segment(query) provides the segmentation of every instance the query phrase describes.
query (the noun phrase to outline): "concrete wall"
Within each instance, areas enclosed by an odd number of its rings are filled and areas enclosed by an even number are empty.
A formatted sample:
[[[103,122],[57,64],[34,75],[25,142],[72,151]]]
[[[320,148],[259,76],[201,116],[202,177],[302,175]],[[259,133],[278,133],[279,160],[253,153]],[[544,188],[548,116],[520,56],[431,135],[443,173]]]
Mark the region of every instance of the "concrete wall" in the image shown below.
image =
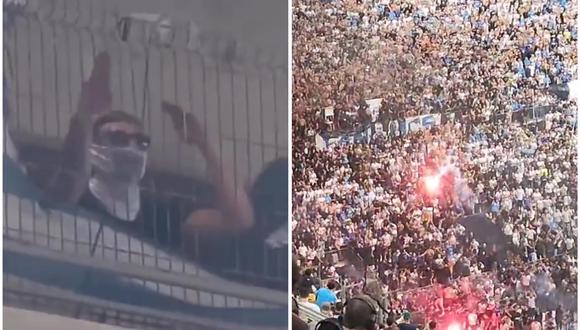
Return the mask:
[[[58,315],[49,314],[9,307],[3,307],[3,329],[8,330],[38,330],[36,329],[51,330],[73,329],[77,330],[120,330],[124,328],[75,319],[63,317]]]
[[[195,149],[180,143],[168,119],[160,111],[161,100],[174,102],[193,112],[206,127],[211,142],[226,163],[232,164],[240,184],[256,176],[266,162],[287,155],[288,110],[287,105],[287,1],[249,0],[242,3],[233,0],[199,1],[174,0],[170,1],[90,0],[64,1],[29,1],[28,15],[16,19],[15,25],[4,33],[5,68],[8,72],[9,100],[13,114],[10,123],[16,132],[35,136],[44,141],[61,141],[67,130],[70,118],[76,109],[81,83],[91,72],[93,55],[106,49],[112,56],[112,84],[114,108],[132,113],[143,120],[152,138],[151,164],[179,173],[203,173],[204,163]],[[119,39],[115,28],[120,17],[138,13],[159,13],[170,20],[176,31],[172,44],[166,47],[145,38],[148,23],[135,24],[127,43]],[[187,48],[191,33],[191,20],[205,41],[204,47],[192,50]],[[233,40],[239,57],[224,59]]]

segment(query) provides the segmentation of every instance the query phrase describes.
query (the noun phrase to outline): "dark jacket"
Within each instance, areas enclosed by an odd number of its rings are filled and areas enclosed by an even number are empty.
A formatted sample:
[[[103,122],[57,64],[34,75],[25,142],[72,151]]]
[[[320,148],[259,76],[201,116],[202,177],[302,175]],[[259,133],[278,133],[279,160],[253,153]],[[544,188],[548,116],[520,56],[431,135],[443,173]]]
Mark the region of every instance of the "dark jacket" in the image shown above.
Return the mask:
[[[414,325],[409,324],[405,323],[401,323],[403,324],[399,324],[398,327],[399,330],[417,330],[418,328]]]

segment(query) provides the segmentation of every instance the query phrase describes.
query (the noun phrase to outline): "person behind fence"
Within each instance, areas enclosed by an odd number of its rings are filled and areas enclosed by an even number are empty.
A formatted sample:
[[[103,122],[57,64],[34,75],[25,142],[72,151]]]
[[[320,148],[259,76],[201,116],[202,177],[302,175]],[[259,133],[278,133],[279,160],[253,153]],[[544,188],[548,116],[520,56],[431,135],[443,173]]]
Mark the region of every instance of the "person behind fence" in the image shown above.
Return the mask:
[[[285,185],[287,181],[287,161],[283,158],[269,163],[248,189],[242,185],[235,186],[232,171],[224,164],[205,138],[205,133],[193,114],[184,112],[179,106],[165,102],[161,103],[161,110],[172,122],[182,142],[197,147],[207,162],[209,184],[190,178],[149,169],[147,161],[151,140],[140,120],[127,112],[113,111],[110,84],[110,57],[105,51],[96,57],[90,78],[83,83],[77,111],[72,117],[62,149],[62,154],[56,169],[47,169],[49,164],[40,164],[41,170],[33,169],[31,176],[44,192],[40,204],[46,208],[61,208],[76,205],[103,215],[103,222],[117,230],[129,232],[159,247],[192,256],[210,270],[219,272],[238,263],[244,271],[280,277],[288,272],[275,259],[285,258],[286,252],[277,241],[275,249],[266,246],[265,241],[286,224],[287,202]],[[257,281],[257,285],[265,284],[259,279],[228,273],[248,281]],[[269,267],[265,267],[263,261],[254,255],[265,255],[268,249]],[[240,250],[236,257],[230,252],[234,249]],[[240,238],[234,246],[233,234]]]
[[[310,309],[317,313],[321,313],[321,309],[318,305],[311,301],[311,296],[314,292],[312,282],[306,278],[302,278],[298,286],[299,302],[302,307]]]
[[[109,83],[110,69],[110,60],[107,53],[102,53],[96,58],[93,72],[87,83],[83,84],[77,113],[73,117],[63,146],[63,159],[57,172],[47,186],[47,195],[50,199],[69,204],[84,203],[96,205],[118,220],[131,222],[137,220],[141,206],[142,193],[139,188],[141,181],[145,176],[150,138],[145,132],[141,121],[132,115],[121,111],[112,111],[112,101]],[[219,158],[204,138],[204,132],[191,114],[185,115],[178,106],[163,102],[162,110],[170,116],[183,141],[197,146],[208,163],[209,176],[216,184],[216,190],[220,200],[215,207],[202,207],[192,210],[186,219],[182,219],[185,227],[201,229],[238,230],[251,228],[253,224],[253,211],[247,192],[233,187],[231,172],[220,163]]]
[[[336,281],[330,280],[327,284],[325,288],[321,288],[317,290],[316,295],[316,304],[322,308],[323,305],[328,304],[335,304],[337,301],[337,297],[335,291],[337,287]]]

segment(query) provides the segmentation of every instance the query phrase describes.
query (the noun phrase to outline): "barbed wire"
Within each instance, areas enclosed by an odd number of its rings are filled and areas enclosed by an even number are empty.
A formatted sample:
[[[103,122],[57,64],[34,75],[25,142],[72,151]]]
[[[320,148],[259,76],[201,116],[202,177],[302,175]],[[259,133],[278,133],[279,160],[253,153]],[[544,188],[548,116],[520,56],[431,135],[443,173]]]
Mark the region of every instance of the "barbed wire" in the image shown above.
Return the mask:
[[[230,37],[224,36],[214,32],[201,30],[194,20],[187,21],[174,19],[166,15],[154,14],[135,14],[123,15],[116,6],[101,8],[90,1],[74,0],[61,1],[57,0],[4,0],[4,7],[13,9],[8,13],[16,20],[20,16],[33,17],[43,22],[68,28],[80,29],[94,33],[99,33],[132,43],[141,44],[178,50],[187,50],[224,63],[230,63],[238,65],[274,69],[287,73],[287,53],[283,50],[268,49]]]

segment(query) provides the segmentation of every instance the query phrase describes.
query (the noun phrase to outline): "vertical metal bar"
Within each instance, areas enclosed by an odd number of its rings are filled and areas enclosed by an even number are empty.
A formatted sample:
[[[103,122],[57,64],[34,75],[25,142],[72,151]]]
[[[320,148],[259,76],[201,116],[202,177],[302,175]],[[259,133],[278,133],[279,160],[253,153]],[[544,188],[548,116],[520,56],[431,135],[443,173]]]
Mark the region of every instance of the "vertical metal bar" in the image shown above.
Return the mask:
[[[245,76],[245,87],[246,107],[247,111],[246,112],[246,118],[247,134],[246,139],[247,143],[248,167],[248,178],[250,178],[252,173],[251,148],[251,138],[250,134],[251,130],[250,121],[250,114],[249,89],[248,72],[246,72],[244,76]]]
[[[66,69],[68,70],[67,79],[68,77],[68,83],[67,87],[69,96],[69,110],[71,114],[75,113],[77,109],[75,109],[74,104],[74,100],[73,102],[74,97],[72,94],[72,81],[71,74],[72,76],[72,71],[67,65]],[[71,58],[69,48],[70,50],[70,41],[69,34],[70,30],[65,30],[65,44],[67,49],[66,54],[66,63],[71,63]],[[65,2],[65,15],[69,14],[68,13],[67,6],[68,2]]]
[[[133,104],[135,108],[136,109],[133,110],[138,111],[137,95],[136,84],[134,61],[130,61],[131,84],[133,100]],[[145,120],[142,112],[141,116],[142,114],[141,120]],[[130,54],[132,53],[130,50]],[[129,46],[130,48],[130,43]]]
[[[43,60],[45,57],[45,45],[44,38],[45,30],[41,27],[40,32],[41,64],[41,72],[42,77],[40,81],[42,85],[41,91],[43,102],[47,102],[48,98],[47,97],[47,90],[45,87],[45,73],[43,68],[44,64]],[[47,123],[47,111],[41,109],[43,121],[43,136],[46,137],[48,136]]]
[[[142,111],[141,115],[143,120],[147,117],[147,125],[149,129],[149,134],[152,134],[152,128],[151,111],[148,111],[150,104],[148,96],[149,90],[149,72],[150,50],[148,42],[150,40],[146,40],[144,48],[145,56],[145,70],[143,84]],[[153,238],[154,242],[158,242],[157,223],[157,204],[152,202],[153,210]],[[153,255],[155,267],[158,267],[158,253],[157,249],[154,249]],[[145,263],[145,252],[144,243],[141,239],[141,249],[143,253],[143,257],[142,261]],[[153,184],[152,191],[148,192],[155,196],[156,196],[156,189],[155,184]],[[146,233],[147,230],[145,221],[142,221],[143,225],[143,233]],[[141,187],[141,193],[145,190]],[[145,216],[142,212],[143,218]]]
[[[64,224],[63,213],[61,212],[59,212],[60,217],[59,215],[60,234],[60,251],[63,251],[64,253]]]
[[[220,66],[218,62],[216,62],[216,79],[217,101],[218,127],[219,152],[220,165],[218,166],[223,166],[223,139],[221,108],[220,85]],[[219,185],[223,185],[224,178],[221,170],[220,172],[220,180]],[[207,109],[204,110],[207,111]]]
[[[46,237],[47,235],[47,247],[50,247],[51,234],[50,231],[50,223],[49,212],[45,212],[46,216],[46,220],[47,232]]]
[[[36,221],[37,217],[36,212],[36,203],[33,203],[32,206],[33,212],[32,225],[32,229],[33,243],[37,244],[36,243]]]
[[[166,215],[165,219],[167,234],[168,241],[167,242],[167,246],[170,247],[172,246],[171,227],[171,211],[169,207],[168,206],[165,210],[165,215]],[[172,258],[170,257],[168,258],[169,262],[169,270],[173,270],[172,263]],[[172,198],[171,194],[168,198]],[[157,249],[156,246],[155,249]]]
[[[14,48],[15,54],[14,59],[15,63],[14,68],[15,66],[14,78],[15,104],[15,110],[17,127],[21,129],[20,115],[21,117],[20,104],[19,100],[20,98],[20,88],[19,84],[20,80],[19,75],[19,56],[17,56],[18,46],[18,30],[16,26],[16,22],[19,18],[15,18],[14,23]]]
[[[159,84],[159,92],[162,102],[164,99],[164,75],[163,77],[164,69],[163,61],[164,53],[162,48],[159,52],[160,69]],[[166,117],[165,115],[161,115],[162,144],[162,150],[166,151],[167,149],[167,133],[165,129],[166,121]]]
[[[158,235],[158,231],[157,227],[158,223],[157,221],[158,217],[157,212],[157,203],[152,203],[153,211],[153,234],[155,243],[159,243]],[[157,268],[159,267],[158,258],[158,250],[154,248],[154,259],[155,267]],[[157,197],[157,192],[155,184],[153,187],[153,191],[151,192],[153,196]]]
[[[127,236],[127,240],[128,258],[128,262],[132,264],[132,247],[131,243],[132,239],[132,234],[129,230],[127,233],[126,231]],[[128,209],[129,205],[128,198],[128,194],[127,192],[127,197],[125,201],[126,205],[125,204],[126,213],[126,217],[129,218],[129,211]],[[117,232],[118,231],[114,230],[115,249],[117,250]]]
[[[126,214],[126,218],[130,220],[129,205],[129,201],[130,195],[129,197],[130,192],[128,191],[127,191],[125,203],[126,203],[125,208]],[[114,241],[115,257],[117,261],[118,244],[117,239],[118,231],[114,229]],[[128,235],[128,239],[129,259],[129,263],[131,263],[132,250],[131,245],[131,236]]]
[[[34,122],[33,124],[34,115],[33,98],[34,100],[33,85],[33,77],[34,73],[32,72],[33,68],[32,61],[32,46],[33,48],[32,42],[31,31],[32,27],[31,20],[27,18],[28,38],[28,43],[29,41],[28,48],[29,46],[27,57],[29,73],[28,81],[29,95],[29,99],[30,119],[29,124],[31,133],[34,133]]]
[[[191,61],[193,57],[187,57],[187,88],[189,100],[189,105],[193,108],[193,85],[191,81]],[[193,250],[194,258],[197,258],[199,255],[199,233],[194,231],[193,241],[194,239]],[[194,273],[196,275],[200,274],[199,273],[199,269],[196,265]],[[184,240],[182,236],[182,249],[185,249]],[[195,190],[194,194],[197,192]],[[193,196],[196,197],[198,196]]]
[[[54,70],[55,68],[54,80],[55,96],[56,112],[57,136],[59,137],[61,136],[60,121],[60,112],[61,108],[59,104],[59,99],[60,95],[59,94],[58,75],[59,69],[58,65],[57,38],[56,29],[56,25],[53,25],[53,41],[54,63]]]
[[[3,207],[4,225],[4,234],[9,234],[8,217],[8,194],[4,193],[3,195],[4,209]]]
[[[115,229],[114,234],[114,257],[117,262],[118,259],[118,254],[119,250],[118,245],[118,233]],[[129,263],[130,261],[130,252],[129,254]]]
[[[174,65],[173,64],[174,70],[174,96],[175,104],[178,104],[178,79],[177,58],[177,52],[178,51],[174,50],[172,51],[173,55]],[[177,169],[178,173],[181,173],[182,169],[182,160],[181,143],[176,143],[177,149]],[[182,197],[177,197],[180,198]]]
[[[119,107],[123,110],[130,113],[128,109],[123,109],[125,105],[125,101],[123,83],[123,76],[122,78],[123,73],[122,56],[123,54],[122,43],[123,42],[118,39],[117,38],[117,43],[118,57],[117,55],[118,63],[118,71],[119,87],[120,105]]]
[[[77,222],[78,209],[75,209],[74,216],[74,245],[75,253],[78,253],[78,242],[79,244],[78,237],[78,220]]]
[[[151,133],[152,131],[151,115],[151,111],[147,111],[150,104],[148,97],[149,89],[149,72],[150,50],[150,46],[147,42],[144,49],[145,53],[145,68],[144,79],[143,92],[142,103],[143,101],[142,115],[143,121],[147,114],[149,132]]]
[[[94,241],[90,247],[90,254],[91,258],[95,254],[97,246],[99,240],[103,235],[102,236],[103,228],[103,224],[101,223],[99,223],[99,227],[95,236],[95,240]],[[89,222],[89,237],[93,237],[91,235],[91,226]],[[104,248],[103,250],[103,257],[104,255]]]
[[[174,220],[179,221],[180,221],[189,215],[186,214],[187,210],[185,210],[184,204],[185,204],[189,202],[187,201],[186,200],[183,204],[182,199],[178,200],[177,208],[178,208],[177,215],[179,218]],[[183,253],[187,253],[184,248],[184,242],[183,235],[179,235],[181,236],[178,238],[179,244],[179,251]],[[185,274],[185,260],[181,260],[180,262],[182,267],[181,268],[181,272]],[[179,197],[177,198],[181,198],[183,197]]]
[[[246,115],[246,124],[247,128],[246,135],[247,146],[248,172],[247,178],[251,178],[252,173],[251,140],[250,132],[251,132],[250,116],[249,87],[248,72],[246,71],[244,75],[245,81]],[[235,260],[236,264],[236,270],[241,271],[242,267],[241,260],[241,253],[239,237],[235,239],[235,252],[236,256]]]
[[[18,221],[18,235],[19,239],[21,239],[23,234],[22,217],[22,201],[21,197],[17,197],[18,199],[18,214],[19,212]]]
[[[9,40],[8,35],[9,37],[8,31],[6,34],[5,44],[3,48],[3,52],[5,60],[4,59],[5,65],[4,78],[6,78],[6,81],[5,81],[8,85],[12,84],[15,76],[15,70],[14,65],[10,51]]]
[[[89,236],[88,242],[89,252],[90,256],[93,256],[92,239],[92,223],[90,220],[88,223],[88,232]]]
[[[263,166],[265,163],[265,151],[264,130],[264,116],[263,95],[263,90],[261,72],[258,72],[259,95],[260,119],[260,142],[262,154],[262,161],[261,165]]]
[[[104,230],[104,226],[102,222],[100,222],[99,231],[97,234],[101,239],[101,246],[102,244],[101,251],[102,252],[101,254],[104,259],[105,255],[105,249]],[[98,236],[96,240],[95,239],[95,244],[97,244],[98,240]]]
[[[269,271],[269,255],[268,250],[266,247],[265,243],[262,244],[263,258],[263,276],[265,277],[268,275]]]
[[[201,65],[202,71],[202,83],[203,87],[202,92],[203,119],[204,125],[204,135],[206,142],[208,139],[208,135],[207,102],[207,82],[206,67],[204,57],[200,56]],[[198,231],[195,231],[195,240],[194,245],[195,243],[194,249],[195,259],[199,259],[200,249],[200,236]],[[200,296],[199,291],[197,291],[198,297],[199,302]],[[198,194],[200,192],[197,190]]]
[[[230,63],[231,75],[230,83],[231,91],[231,104],[232,120],[233,154],[233,164],[237,164],[237,142],[235,113],[236,108],[235,103],[236,105],[235,99],[234,68],[233,63]],[[233,177],[234,182],[235,194],[236,198],[237,198],[239,186],[238,188],[238,176],[236,171]]]
[[[204,120],[204,131],[205,139],[207,142],[208,138],[208,133],[207,112],[207,87],[206,66],[205,61],[203,56],[201,57],[202,75],[203,88],[202,99],[203,108]]]
[[[165,98],[164,91],[164,59],[165,53],[162,48],[160,51],[160,76],[159,83],[160,89],[159,89],[162,100]],[[165,208],[164,212],[165,220],[164,224],[166,232],[167,245],[170,245],[172,241],[171,232],[171,226],[170,221],[171,214],[169,208]],[[162,133],[162,142],[163,150],[167,150],[167,141],[166,120],[166,116],[162,115],[161,119],[162,121],[161,125]],[[165,191],[161,193],[171,198],[171,194],[167,195]],[[169,269],[171,269],[171,260],[169,260]]]
[[[273,68],[272,70],[273,90],[273,97],[274,103],[273,107],[274,113],[274,134],[275,154],[276,160],[279,156],[279,139],[278,135],[279,131],[278,122],[278,115],[277,94],[277,85],[276,72]]]
[[[129,208],[129,201],[130,195],[129,197],[130,192],[128,190],[125,196],[125,219],[130,219]],[[133,253],[133,249],[131,247],[131,232],[127,232],[127,246],[129,249],[129,263],[131,263],[131,257]],[[119,250],[117,243],[117,230],[113,230],[114,239],[115,243],[115,259],[117,255],[117,251]]]
[[[82,34],[79,30],[78,34],[79,40],[79,57],[80,73],[81,78],[80,80],[82,85],[85,77],[84,67],[84,63],[83,44],[83,39]]]
[[[191,74],[192,74],[191,69],[191,61],[192,57],[186,56],[187,68],[187,79],[189,105],[192,108],[189,110],[193,112],[193,92]],[[199,239],[197,231],[194,234],[194,255],[197,256],[198,254],[198,249],[199,245],[198,243]],[[182,251],[188,253],[188,256],[190,251],[185,251],[186,247],[183,239],[181,239],[181,247]],[[195,271],[194,273],[198,276],[198,267],[194,267]],[[185,261],[182,266],[185,268]],[[185,215],[185,212],[181,213],[181,214]],[[182,271],[185,272],[185,269]],[[197,198],[197,196],[194,197]],[[193,197],[195,196],[190,196]]]
[[[263,167],[265,163],[265,152],[264,129],[264,115],[263,96],[263,92],[262,79],[261,72],[258,72],[259,92],[260,116],[260,142],[262,154],[262,161],[261,166]],[[263,254],[263,274],[265,275],[267,272],[267,266],[268,262],[267,258],[268,258],[266,249],[262,244]]]

